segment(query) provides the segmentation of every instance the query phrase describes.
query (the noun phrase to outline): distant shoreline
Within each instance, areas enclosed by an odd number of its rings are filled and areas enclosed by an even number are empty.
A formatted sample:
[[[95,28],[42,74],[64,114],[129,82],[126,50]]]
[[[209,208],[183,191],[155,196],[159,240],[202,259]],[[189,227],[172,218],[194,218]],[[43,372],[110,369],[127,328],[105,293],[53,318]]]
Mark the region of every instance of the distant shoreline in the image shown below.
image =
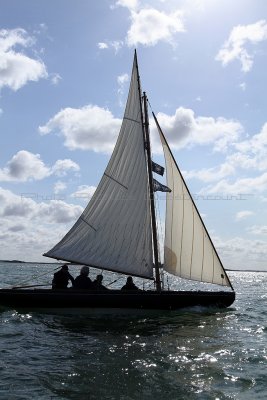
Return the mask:
[[[63,262],[61,263],[56,261],[54,262],[44,262],[34,261],[30,262],[30,261],[12,260],[0,260],[0,264],[1,262],[4,263],[16,263],[16,264],[18,263],[27,264],[25,263],[30,264],[63,264]]]
[[[6,263],[10,263],[35,264],[62,264],[65,262],[57,262],[59,261],[51,262],[46,262],[30,261],[12,260],[0,260],[0,264],[2,262]],[[228,272],[260,272],[267,273],[267,268],[266,270],[262,270],[244,269],[224,269]],[[72,264],[71,262],[70,264]]]

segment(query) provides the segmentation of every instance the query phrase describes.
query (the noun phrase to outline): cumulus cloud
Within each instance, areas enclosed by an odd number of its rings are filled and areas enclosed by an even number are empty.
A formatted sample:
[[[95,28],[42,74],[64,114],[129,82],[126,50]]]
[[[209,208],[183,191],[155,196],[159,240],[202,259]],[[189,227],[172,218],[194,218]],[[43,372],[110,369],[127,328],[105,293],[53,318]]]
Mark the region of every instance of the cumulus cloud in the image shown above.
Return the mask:
[[[72,150],[76,149],[91,150],[98,152],[110,153],[114,146],[121,124],[121,120],[114,117],[110,111],[93,105],[88,105],[80,109],[68,108],[62,110],[52,118],[43,126],[39,127],[39,131],[42,135],[54,132],[59,133],[64,137],[64,143],[66,147]]]
[[[68,223],[76,220],[80,215],[82,211],[82,207],[75,205],[69,204],[61,200],[52,200],[47,203],[40,203],[36,209],[35,216],[34,214],[33,218],[41,218],[46,220],[46,222],[55,223]]]
[[[158,113],[157,118],[163,131],[166,135],[171,147],[176,149],[188,146],[199,145],[212,145],[215,151],[226,151],[229,145],[238,140],[243,130],[242,125],[237,121],[221,117],[217,118],[200,116],[196,117],[193,110],[181,107],[175,110],[174,115],[168,115],[164,113]],[[155,128],[151,128],[153,137],[156,137]]]
[[[18,51],[18,47],[25,49],[32,47],[35,42],[33,37],[30,37],[24,29],[17,28],[19,29],[8,30],[4,29],[0,30],[0,88],[7,87],[15,91],[21,88],[29,81],[37,81],[42,78],[47,78],[48,75],[45,64],[39,59],[32,58],[23,53]]]
[[[90,105],[79,109],[67,108],[60,111],[44,125],[38,128],[41,135],[56,133],[60,133],[64,138],[64,142],[65,146],[72,150],[75,149],[92,150],[96,152],[110,153],[113,149],[118,134],[120,129],[121,120],[114,117],[110,111],[94,105]],[[231,143],[236,142],[243,130],[242,126],[239,122],[221,117],[217,118],[200,116],[196,117],[193,110],[180,107],[175,111],[174,115],[168,115],[161,112],[156,116],[172,147],[177,149],[188,146],[199,145],[212,145],[215,151],[225,151]],[[154,123],[152,121],[151,126],[151,131],[153,138],[153,151],[157,152],[161,151],[159,140]],[[121,87],[128,78],[126,74],[120,76],[118,80],[120,84],[119,93],[121,95]]]
[[[15,154],[4,169],[0,170],[0,181],[26,181],[31,179],[38,180],[42,179],[48,176],[50,172],[41,159],[39,154],[33,154],[24,150],[22,150]]]
[[[267,175],[266,171],[267,167],[267,123],[263,125],[263,126],[260,132],[245,140],[238,140],[233,142],[223,163],[219,166],[208,169],[203,169],[200,171],[189,171],[186,176],[189,178],[196,178],[205,182],[219,181],[214,185],[203,188],[201,192],[214,193],[230,193],[235,195],[243,193],[248,194],[264,194],[267,189]],[[225,179],[228,175],[229,179]]]
[[[54,192],[55,194],[59,194],[61,192],[66,189],[67,186],[66,183],[65,183],[61,181],[57,181],[54,186]]]
[[[57,85],[60,81],[63,78],[57,73],[54,73],[50,74],[51,83],[54,85]]]
[[[137,0],[119,0],[116,2],[116,6],[120,6],[125,7],[131,10],[133,10],[137,8],[139,4],[139,1]]]
[[[1,250],[2,257],[8,259],[10,256],[10,249],[12,249],[12,257],[18,259],[32,261],[43,260],[41,254],[48,250],[63,237],[71,226],[82,213],[82,207],[57,200],[53,200],[46,202],[38,202],[30,198],[16,195],[10,191],[0,187],[0,218],[1,234],[3,239]]]
[[[121,49],[124,44],[124,42],[120,40],[113,41],[109,41],[109,40],[105,42],[99,42],[98,44],[98,48],[101,50],[110,49],[110,48],[114,50],[116,55],[120,49]]]
[[[255,177],[239,178],[234,181],[230,182],[225,179],[220,180],[216,185],[207,187],[203,189],[204,192],[211,193],[219,193],[242,194],[248,194],[263,193],[267,188],[267,174],[266,172],[262,174]]]
[[[79,171],[79,166],[71,160],[67,159],[63,160],[59,160],[51,167],[46,166],[41,159],[39,154],[34,154],[25,150],[22,150],[15,154],[12,158],[3,169],[0,169],[0,181],[16,181],[25,182],[31,180],[41,180],[53,174],[60,176],[64,176],[68,170]]]
[[[140,44],[147,46],[154,46],[160,41],[165,41],[171,43],[173,42],[174,35],[179,32],[184,32],[185,30],[183,22],[183,15],[181,11],[176,11],[172,13],[168,14],[159,11],[153,8],[145,8],[138,11],[131,11],[131,25],[127,34],[126,43],[131,47]]]
[[[267,233],[267,225],[258,226],[260,225],[254,225],[247,229],[248,232],[254,235],[266,235]]]
[[[237,236],[230,239],[224,241],[220,240],[215,244],[218,244],[217,248],[220,248],[220,254],[222,257],[223,262],[228,268],[245,269],[255,268],[266,270],[266,263],[267,251],[266,242],[262,240],[257,240],[245,239],[241,237]]]
[[[119,0],[110,8],[114,9],[118,7],[126,7],[130,13],[130,26],[127,32],[125,40],[117,42],[119,48],[126,44],[129,47],[136,46],[139,44],[146,46],[155,46],[158,42],[163,41],[174,44],[175,35],[181,32],[185,32],[184,21],[183,22],[184,11],[178,10],[168,13],[164,12],[148,6],[143,7],[138,0]],[[105,49],[111,46],[113,46],[117,52],[118,48],[116,50],[115,42],[105,42],[107,41],[98,43],[98,47],[101,49]]]
[[[261,20],[253,24],[245,25],[239,25],[233,28],[227,40],[222,47],[216,56],[216,60],[221,61],[223,66],[227,65],[231,62],[235,60],[239,60],[241,64],[242,71],[246,72],[250,71],[253,65],[254,58],[254,54],[249,53],[247,49],[248,46],[255,45],[267,39],[267,24],[265,20]]]
[[[80,168],[77,163],[69,159],[66,159],[62,160],[57,160],[53,167],[50,169],[51,173],[56,175],[57,176],[64,176],[66,175],[68,171],[72,171],[76,172],[80,170]]]
[[[98,44],[98,48],[101,49],[107,49],[108,48],[108,44],[103,42],[99,42]]]
[[[82,207],[64,202],[60,200],[51,200],[47,202],[39,202],[21,195],[21,196],[16,195],[11,192],[0,187],[0,217],[9,217],[16,218],[21,217],[22,221],[26,217],[25,222],[41,220],[44,223],[67,223],[73,221],[81,215],[82,211]]]
[[[125,89],[125,85],[129,82],[130,78],[128,74],[126,73],[119,76],[118,76],[117,80],[119,87],[118,91],[119,99],[119,103],[121,107],[124,106],[125,100],[124,102]]]
[[[265,171],[267,168],[267,123],[265,123],[261,129],[260,133],[253,135],[250,139],[235,143],[235,147],[237,151],[233,156],[231,162],[236,162],[245,169],[252,169],[250,168],[256,169],[260,171]]]
[[[89,201],[93,195],[96,189],[96,187],[94,186],[80,185],[82,186],[79,186],[76,192],[71,195],[71,197],[76,198],[83,199],[87,201]]]
[[[189,172],[185,172],[184,175],[187,179],[196,178],[204,182],[211,182],[216,181],[225,177],[231,175],[235,172],[235,168],[227,163],[224,163],[219,166],[211,168],[197,170],[193,170]]]
[[[255,215],[255,213],[251,211],[247,210],[242,210],[244,211],[240,211],[236,213],[236,220],[243,220],[253,215]]]

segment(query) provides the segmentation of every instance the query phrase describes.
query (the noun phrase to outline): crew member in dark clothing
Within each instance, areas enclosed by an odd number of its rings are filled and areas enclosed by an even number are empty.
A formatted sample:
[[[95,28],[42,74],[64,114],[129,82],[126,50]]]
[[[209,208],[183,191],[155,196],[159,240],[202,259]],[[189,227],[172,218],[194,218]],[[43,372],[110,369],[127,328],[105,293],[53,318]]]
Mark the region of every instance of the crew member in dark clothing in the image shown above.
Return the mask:
[[[127,279],[127,281],[125,285],[121,288],[121,290],[126,291],[141,290],[134,284],[133,279],[130,275]]]
[[[71,281],[73,285],[74,281],[74,279],[68,270],[68,265],[66,264],[64,264],[58,272],[54,273],[54,277],[52,283],[52,288],[55,289],[66,289],[68,286],[69,281]]]
[[[97,275],[96,279],[94,280],[92,284],[92,288],[95,290],[109,290],[109,289],[105,287],[102,283],[103,277],[102,275]]]
[[[75,278],[74,283],[73,285],[74,289],[92,289],[92,282],[90,278],[88,277],[89,273],[89,267],[87,266],[83,266],[80,271],[80,275]]]

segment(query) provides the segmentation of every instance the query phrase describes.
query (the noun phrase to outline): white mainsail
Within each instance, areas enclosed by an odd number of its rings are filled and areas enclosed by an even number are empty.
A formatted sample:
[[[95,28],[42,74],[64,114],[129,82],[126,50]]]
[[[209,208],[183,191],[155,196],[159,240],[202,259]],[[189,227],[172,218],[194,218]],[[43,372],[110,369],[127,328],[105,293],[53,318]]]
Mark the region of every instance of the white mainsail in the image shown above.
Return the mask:
[[[149,278],[153,278],[153,263],[151,221],[150,202],[147,165],[144,142],[138,72],[137,59],[135,55],[130,86],[127,103],[120,133],[109,163],[99,184],[92,198],[82,214],[75,224],[60,242],[44,255],[49,257],[89,265],[108,270]]]
[[[164,256],[164,269],[170,273],[183,278],[232,287],[228,277],[197,209],[182,176],[156,118],[154,115],[163,147],[166,165],[167,185],[172,191],[166,194],[166,212],[165,233]]]

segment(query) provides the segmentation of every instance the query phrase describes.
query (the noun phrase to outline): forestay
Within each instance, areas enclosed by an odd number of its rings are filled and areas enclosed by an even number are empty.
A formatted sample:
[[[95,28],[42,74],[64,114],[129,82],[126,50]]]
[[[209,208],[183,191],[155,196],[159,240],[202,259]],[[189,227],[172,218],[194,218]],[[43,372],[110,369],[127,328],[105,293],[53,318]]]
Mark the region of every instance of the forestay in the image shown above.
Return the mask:
[[[165,234],[164,257],[164,269],[172,274],[183,278],[227,286],[232,287],[230,282],[202,220],[190,194],[161,129],[155,117],[163,147],[166,165],[167,185],[172,191],[166,194],[166,213]]]
[[[62,240],[53,248],[44,255],[50,257],[90,265],[105,269],[143,277],[153,278],[152,240],[150,207],[147,166],[142,123],[141,104],[138,83],[138,75],[137,60],[135,55],[130,86],[126,108],[119,136],[111,158],[103,176],[91,200],[78,220]]]

